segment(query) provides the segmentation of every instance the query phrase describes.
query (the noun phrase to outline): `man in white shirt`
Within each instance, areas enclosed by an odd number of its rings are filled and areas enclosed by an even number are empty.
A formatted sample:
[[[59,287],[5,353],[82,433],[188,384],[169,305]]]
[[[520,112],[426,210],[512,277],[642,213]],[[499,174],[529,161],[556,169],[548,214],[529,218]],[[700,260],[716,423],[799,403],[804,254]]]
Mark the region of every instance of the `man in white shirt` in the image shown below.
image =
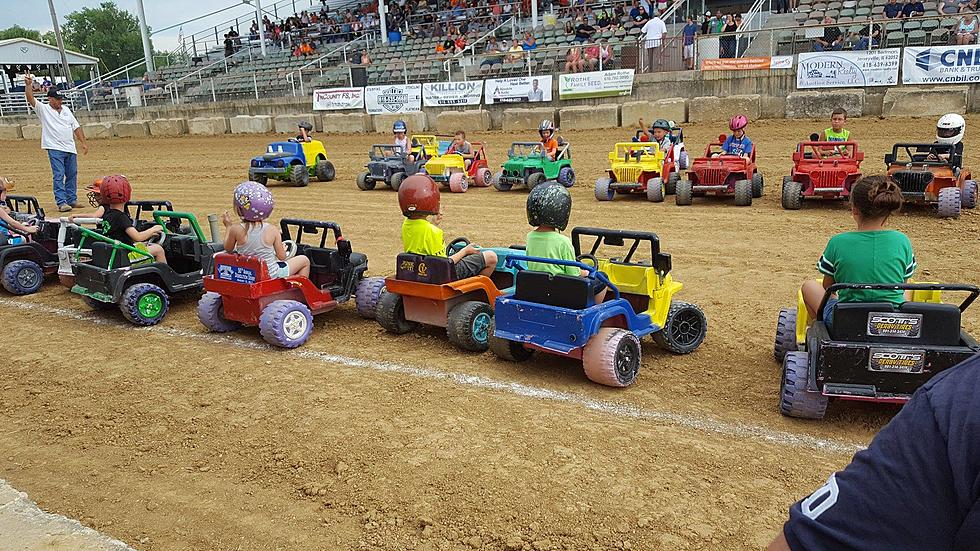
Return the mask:
[[[531,89],[528,93],[528,102],[541,102],[544,100],[543,95],[543,90],[539,87],[539,83],[538,79],[533,79]]]
[[[659,14],[655,14],[650,20],[645,23],[641,30],[644,34],[645,38],[645,46],[649,62],[648,66],[650,72],[659,70],[660,60],[660,53],[663,37],[667,31],[666,26]]]
[[[83,154],[87,154],[88,150],[84,134],[78,122],[68,107],[63,105],[63,98],[55,87],[48,91],[48,104],[36,101],[32,88],[32,77],[29,73],[25,78],[26,101],[35,111],[41,123],[41,148],[47,150],[53,174],[53,191],[59,212],[67,212],[76,206],[81,206],[77,202],[77,152],[74,139],[78,139],[82,147]]]

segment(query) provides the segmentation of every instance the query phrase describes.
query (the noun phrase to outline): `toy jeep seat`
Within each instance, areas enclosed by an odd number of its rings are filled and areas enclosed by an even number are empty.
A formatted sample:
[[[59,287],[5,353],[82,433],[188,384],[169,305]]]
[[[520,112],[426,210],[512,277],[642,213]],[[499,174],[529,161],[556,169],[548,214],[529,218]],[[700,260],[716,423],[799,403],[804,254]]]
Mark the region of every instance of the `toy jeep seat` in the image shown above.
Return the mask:
[[[890,303],[839,303],[835,305],[832,325],[828,328],[831,338],[844,341],[885,343],[911,345],[956,346],[960,345],[961,311],[956,305],[951,304],[916,302],[907,302],[897,309]]]
[[[515,290],[513,298],[522,301],[576,310],[582,310],[594,305],[594,294],[588,278],[564,275],[553,275],[549,273],[529,270],[522,270],[517,273]]]
[[[444,284],[456,280],[453,261],[446,257],[402,253],[397,256],[396,279],[401,280],[427,284]]]
[[[113,247],[109,243],[98,241],[92,243],[91,247],[92,253],[90,264],[97,267],[109,270],[131,266],[128,255],[124,250],[117,251],[113,258]]]

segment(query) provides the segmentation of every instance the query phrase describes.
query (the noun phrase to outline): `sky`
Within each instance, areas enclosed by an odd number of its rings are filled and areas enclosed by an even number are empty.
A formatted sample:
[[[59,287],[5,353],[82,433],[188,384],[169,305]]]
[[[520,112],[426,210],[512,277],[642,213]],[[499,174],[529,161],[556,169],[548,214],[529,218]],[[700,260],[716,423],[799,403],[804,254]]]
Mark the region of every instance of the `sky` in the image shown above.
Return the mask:
[[[185,24],[183,28],[185,37],[226,22],[237,17],[241,17],[243,35],[250,23],[255,8],[238,0],[144,0],[144,6],[149,26],[153,29],[162,29],[230,6],[234,8],[203,20]],[[46,0],[0,0],[0,29],[15,25],[47,32],[53,28]],[[66,14],[88,7],[97,7],[103,0],[54,0],[55,9],[62,25]],[[152,37],[155,50],[177,50],[179,28],[174,28]],[[293,0],[278,0],[280,18],[292,13]],[[114,0],[117,6],[136,15],[136,0]],[[320,5],[319,0],[295,0],[297,10],[307,9],[311,4]],[[271,12],[275,0],[261,0],[263,9]],[[212,30],[211,35],[212,42],[214,37]]]

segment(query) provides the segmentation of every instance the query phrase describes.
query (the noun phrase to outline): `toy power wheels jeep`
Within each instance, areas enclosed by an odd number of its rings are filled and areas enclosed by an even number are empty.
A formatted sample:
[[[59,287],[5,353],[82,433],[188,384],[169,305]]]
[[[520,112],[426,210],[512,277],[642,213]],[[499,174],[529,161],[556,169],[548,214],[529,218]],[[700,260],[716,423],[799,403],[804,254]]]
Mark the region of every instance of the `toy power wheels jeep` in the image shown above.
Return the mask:
[[[839,199],[849,197],[851,186],[862,177],[860,166],[865,154],[858,150],[857,142],[823,142],[813,139],[798,144],[792,158],[794,165],[790,175],[783,177],[781,200],[782,208],[790,210],[799,210],[804,200],[812,198]]]
[[[471,184],[477,187],[486,187],[492,184],[492,176],[488,165],[484,145],[480,142],[471,142],[473,158],[468,160],[469,166],[461,154],[452,152],[452,140],[444,140],[439,142],[437,152],[426,161],[424,169],[435,181],[449,187],[452,192],[457,193],[465,192]]]
[[[706,335],[707,321],[702,311],[695,305],[673,299],[683,285],[671,278],[671,255],[661,252],[657,234],[593,228],[575,228],[571,234],[578,262],[513,256],[507,262],[534,262],[575,267],[588,272],[587,276],[554,275],[525,269],[517,272],[515,292],[498,298],[490,348],[498,357],[512,361],[528,360],[534,351],[581,359],[587,377],[598,384],[625,388],[633,383],[642,364],[640,340],[649,334],[660,347],[677,354],[691,353],[699,347]],[[598,258],[595,255],[603,244],[626,250],[624,257]],[[650,257],[642,260],[637,257],[640,244],[650,244]],[[595,299],[600,284],[607,288],[604,301],[598,304]],[[591,247],[583,254],[582,237],[595,237]]]
[[[616,144],[608,156],[610,164],[606,177],[597,179],[595,183],[594,193],[597,200],[602,201],[612,200],[615,194],[641,193],[646,195],[648,200],[655,202],[663,202],[665,193],[674,193],[679,176],[676,167],[655,142],[622,142]]]
[[[774,356],[783,366],[780,407],[783,415],[814,419],[823,418],[830,398],[904,404],[920,386],[939,373],[980,352],[980,344],[961,327],[961,313],[972,304],[980,293],[976,286],[919,283],[895,285],[869,284],[835,284],[827,289],[815,320],[810,320],[800,292],[797,309],[784,308],[778,316]],[[898,307],[888,302],[839,302],[835,305],[830,324],[823,316],[824,307],[831,296],[842,289],[889,290],[913,291],[912,299]],[[941,303],[940,292],[965,292],[969,295],[959,306]]]
[[[229,253],[215,255],[214,269],[204,280],[205,293],[198,303],[198,318],[206,328],[216,332],[229,332],[244,326],[258,326],[261,335],[268,343],[285,348],[295,348],[305,343],[313,332],[313,316],[330,311],[357,295],[359,312],[363,315],[373,315],[373,305],[382,290],[383,278],[364,278],[368,260],[364,254],[353,252],[350,241],[343,237],[340,226],[332,222],[291,219],[282,219],[279,224],[290,258],[296,254],[306,255],[310,260],[310,276],[291,275],[283,278],[270,278],[266,262],[258,258]],[[327,239],[333,234],[335,247],[327,247]],[[310,244],[302,242],[305,235],[313,236]],[[370,303],[372,310],[366,313],[363,308]]]
[[[383,183],[396,192],[404,179],[421,171],[427,159],[416,156],[415,161],[409,161],[409,153],[404,151],[399,146],[386,144],[374,144],[369,154],[370,160],[366,166],[367,171],[360,173],[357,178],[357,187],[363,191],[373,190],[378,182]]]
[[[963,159],[957,154],[953,145],[929,143],[925,144],[905,143],[894,144],[892,153],[886,154],[887,176],[901,188],[905,202],[913,204],[936,204],[939,216],[945,218],[958,218],[962,208],[974,208],[977,203],[978,185],[968,169],[961,168]]]
[[[551,181],[557,182],[566,187],[572,187],[575,182],[575,174],[571,164],[571,154],[570,145],[559,138],[559,144],[556,158],[553,162],[544,152],[540,142],[513,142],[508,153],[508,160],[502,165],[502,169],[494,176],[493,185],[498,191],[509,191],[516,185],[523,185],[529,190],[540,184]]]
[[[724,154],[721,147],[727,136],[720,135],[718,141],[707,145],[704,156],[695,159],[688,174],[688,178],[677,183],[675,199],[677,205],[691,205],[694,197],[713,195],[721,197],[734,197],[736,206],[750,206],[753,198],[758,198],[763,195],[764,185],[762,173],[758,172],[755,162],[757,147],[753,147],[751,155],[748,159],[741,156]]]
[[[249,180],[266,186],[269,179],[288,182],[296,186],[308,186],[311,177],[315,177],[322,182],[332,181],[335,177],[335,167],[328,159],[322,142],[315,140],[304,142],[292,140],[283,142],[274,142],[269,145],[265,154],[252,158],[248,174]]]
[[[43,284],[45,276],[55,273],[58,267],[57,246],[58,223],[45,221],[43,211],[39,206],[36,198],[31,196],[17,196],[7,195],[7,202],[12,217],[20,223],[37,227],[38,231],[33,234],[24,233],[0,221],[0,281],[7,292],[17,295],[25,295],[37,292]]]

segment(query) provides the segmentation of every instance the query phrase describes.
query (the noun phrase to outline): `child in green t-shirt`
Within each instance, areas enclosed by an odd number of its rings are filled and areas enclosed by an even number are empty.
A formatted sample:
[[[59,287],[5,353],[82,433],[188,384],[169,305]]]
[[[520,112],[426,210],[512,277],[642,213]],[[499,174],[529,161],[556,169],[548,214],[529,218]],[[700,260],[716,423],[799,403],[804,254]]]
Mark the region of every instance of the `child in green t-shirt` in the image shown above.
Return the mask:
[[[527,201],[527,216],[529,224],[536,227],[527,234],[526,256],[559,260],[576,261],[571,240],[560,232],[566,228],[569,220],[571,207],[571,196],[565,187],[558,183],[537,185],[529,194]],[[552,274],[584,277],[588,275],[588,271],[574,266],[565,266],[547,263],[529,262],[528,269]],[[605,285],[595,280],[593,287],[596,303],[602,302],[606,292]]]
[[[869,176],[861,179],[852,186],[850,193],[851,212],[857,224],[857,230],[838,234],[831,238],[816,266],[823,275],[823,283],[812,280],[806,281],[802,287],[803,297],[810,317],[814,318],[827,288],[836,283],[903,284],[912,276],[917,266],[910,241],[901,231],[884,229],[888,218],[902,207],[902,194],[897,185],[882,176]],[[870,290],[844,289],[836,296],[830,298],[824,309],[824,318],[829,324],[834,305],[838,302],[890,302],[899,306],[906,300],[902,290]]]
[[[831,128],[824,129],[821,133],[819,141],[830,142],[843,142],[850,141],[850,131],[844,128],[847,118],[847,114],[845,109],[838,107],[833,110],[831,117]],[[822,150],[822,155],[833,155],[848,156],[848,150],[844,147],[829,147]]]

